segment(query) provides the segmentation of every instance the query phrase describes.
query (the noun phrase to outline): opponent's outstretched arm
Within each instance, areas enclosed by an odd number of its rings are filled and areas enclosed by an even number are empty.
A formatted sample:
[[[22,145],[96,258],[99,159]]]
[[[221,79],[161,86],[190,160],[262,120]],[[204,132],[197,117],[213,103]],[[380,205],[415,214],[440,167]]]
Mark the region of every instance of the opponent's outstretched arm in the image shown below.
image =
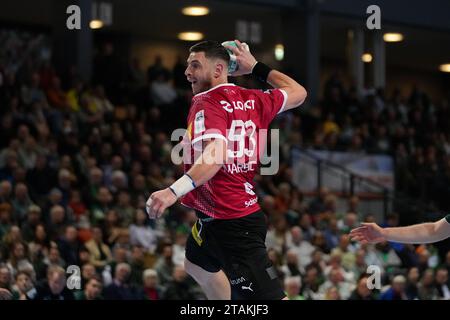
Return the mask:
[[[435,222],[418,224],[404,227],[382,228],[374,223],[363,223],[362,226],[354,229],[350,233],[350,237],[354,240],[359,241],[362,243],[376,243],[384,241],[391,241],[403,243],[410,243],[414,244],[423,243],[431,243],[440,241],[450,237],[450,225],[445,218]]]

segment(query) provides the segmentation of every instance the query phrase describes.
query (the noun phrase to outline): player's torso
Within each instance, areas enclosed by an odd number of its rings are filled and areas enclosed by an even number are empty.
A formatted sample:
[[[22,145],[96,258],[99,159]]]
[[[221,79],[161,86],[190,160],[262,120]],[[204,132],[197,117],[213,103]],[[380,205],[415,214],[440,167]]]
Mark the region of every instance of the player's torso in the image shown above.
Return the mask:
[[[214,130],[208,131],[214,124],[208,123],[208,110],[205,110],[203,101],[215,101],[214,108],[220,108],[220,119],[217,126],[226,126],[226,131],[221,128],[220,133],[227,141],[227,161],[212,179],[186,196],[183,203],[216,218],[228,219],[241,217],[259,210],[258,199],[254,191],[253,179],[259,167],[260,152],[264,149],[267,128],[265,128],[261,110],[262,106],[257,94],[256,90],[248,90],[232,85],[225,85],[194,97],[188,117],[188,129],[187,136],[190,143],[201,135],[214,134]],[[203,145],[195,144],[191,150],[191,163],[193,163],[200,153],[198,148]],[[185,171],[189,170],[192,164],[185,164]]]

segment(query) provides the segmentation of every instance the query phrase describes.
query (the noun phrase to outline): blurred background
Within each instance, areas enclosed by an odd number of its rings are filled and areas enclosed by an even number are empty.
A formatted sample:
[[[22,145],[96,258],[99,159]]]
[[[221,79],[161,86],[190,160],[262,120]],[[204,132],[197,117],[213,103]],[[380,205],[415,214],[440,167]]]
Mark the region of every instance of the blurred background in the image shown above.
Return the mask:
[[[19,0],[0,3],[0,293],[8,292],[16,299],[205,299],[203,293],[183,269],[184,249],[196,213],[176,204],[160,221],[148,221],[144,208],[148,195],[168,185],[182,175],[182,167],[171,164],[172,130],[184,127],[193,92],[184,76],[189,47],[203,39],[222,41],[236,39],[246,42],[257,59],[297,79],[308,91],[307,103],[298,109],[278,116],[271,127],[280,130],[280,171],[274,176],[257,176],[257,192],[268,222],[267,248],[287,294],[291,299],[450,299],[450,240],[430,245],[406,245],[392,243],[364,246],[349,241],[347,233],[363,221],[374,221],[384,226],[398,226],[442,219],[450,210],[450,2],[442,0],[413,1],[287,0],[193,1],[107,0]],[[378,265],[382,272],[382,289],[370,291],[365,285],[367,265]],[[375,3],[381,9],[381,29],[369,30],[367,8]],[[81,288],[71,289],[71,275],[65,271],[70,265],[80,266]],[[266,89],[249,76],[229,79],[245,87]],[[71,4],[80,7],[81,29],[69,30],[74,15]]]

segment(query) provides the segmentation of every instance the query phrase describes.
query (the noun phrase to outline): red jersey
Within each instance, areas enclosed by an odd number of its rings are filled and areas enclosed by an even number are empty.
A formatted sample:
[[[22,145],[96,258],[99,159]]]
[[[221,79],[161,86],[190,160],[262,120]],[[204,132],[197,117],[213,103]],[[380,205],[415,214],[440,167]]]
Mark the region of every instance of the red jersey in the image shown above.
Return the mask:
[[[254,177],[259,167],[259,161],[265,146],[266,133],[271,122],[276,115],[283,111],[287,98],[286,92],[280,89],[274,89],[266,91],[247,89],[227,83],[198,94],[193,97],[188,117],[187,130],[184,140],[191,147],[188,155],[184,157],[184,168],[186,173],[190,168],[201,150],[203,140],[212,138],[225,140],[227,144],[227,161],[213,178],[184,196],[181,201],[183,205],[197,210],[211,217],[218,219],[232,219],[246,216],[259,210],[258,198],[254,191]]]

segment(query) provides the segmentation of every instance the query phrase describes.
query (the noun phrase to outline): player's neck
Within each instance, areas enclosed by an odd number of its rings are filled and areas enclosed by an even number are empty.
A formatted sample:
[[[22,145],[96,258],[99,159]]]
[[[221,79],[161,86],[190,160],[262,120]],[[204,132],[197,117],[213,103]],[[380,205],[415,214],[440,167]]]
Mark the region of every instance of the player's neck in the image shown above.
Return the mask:
[[[228,79],[226,78],[216,78],[218,79],[213,79],[211,82],[211,87],[208,89],[211,89],[220,85],[226,84],[228,83]]]
[[[212,82],[210,87],[199,93],[195,94],[195,96],[203,94],[215,89],[216,88],[225,85],[235,85],[231,83],[230,83],[226,80],[224,81],[222,81]]]

